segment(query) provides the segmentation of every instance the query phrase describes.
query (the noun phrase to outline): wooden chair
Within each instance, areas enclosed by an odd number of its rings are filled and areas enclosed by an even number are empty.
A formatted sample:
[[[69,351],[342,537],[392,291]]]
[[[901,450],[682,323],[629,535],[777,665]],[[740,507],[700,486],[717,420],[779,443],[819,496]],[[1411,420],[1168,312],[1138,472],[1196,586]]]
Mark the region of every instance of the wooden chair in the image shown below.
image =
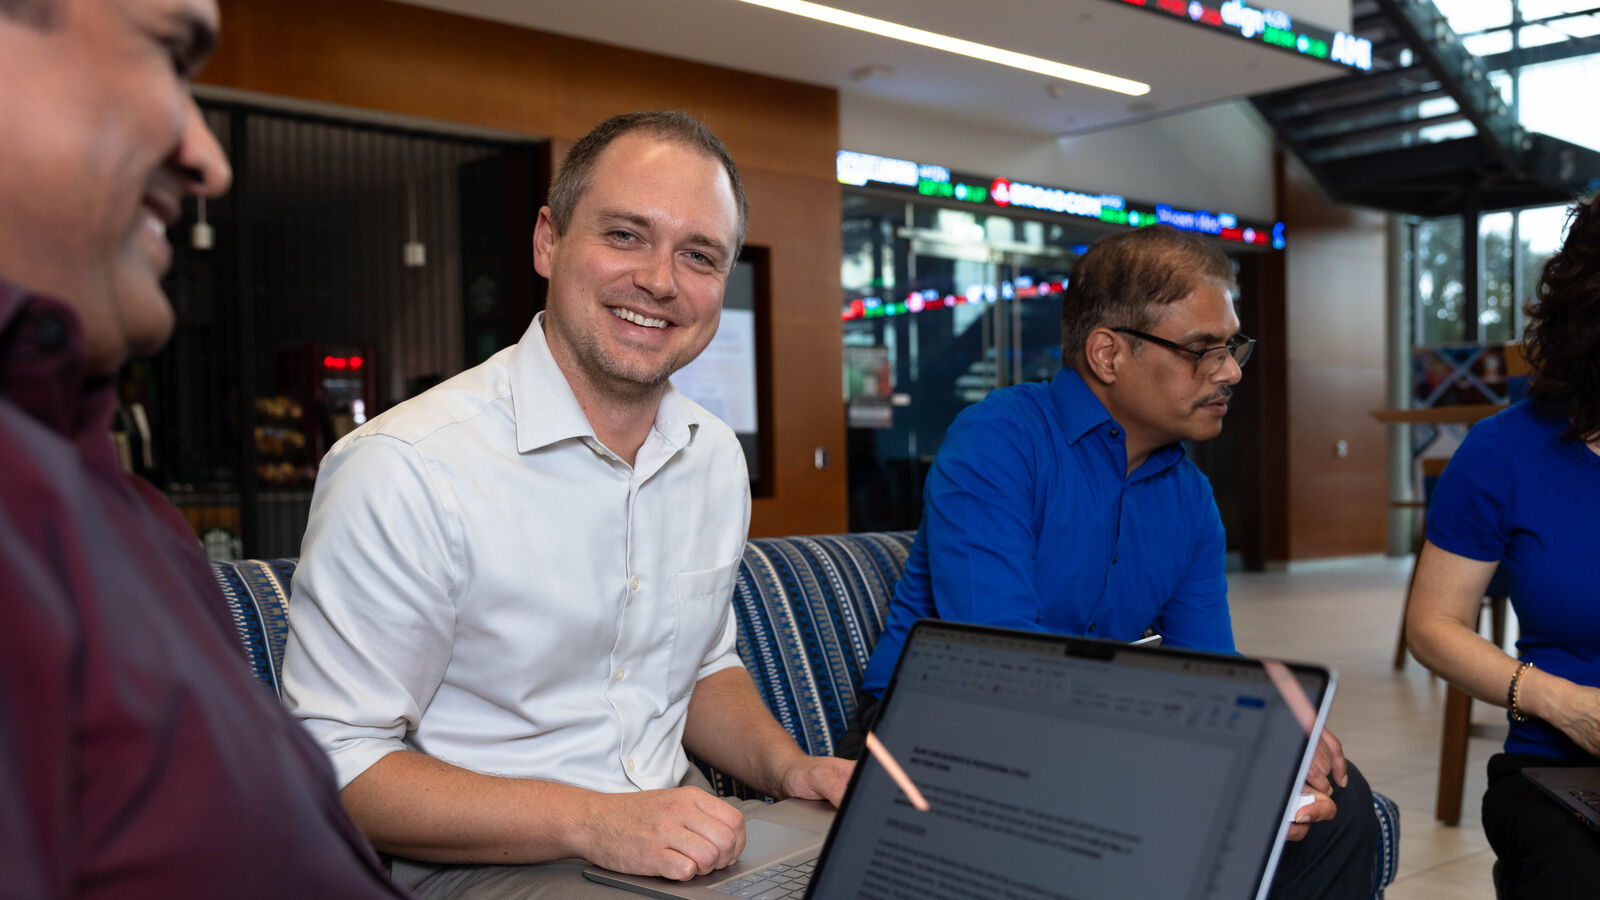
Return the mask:
[[[1457,825],[1460,820],[1468,744],[1473,732],[1471,721],[1472,696],[1448,683],[1441,739],[1439,774],[1436,792],[1435,818],[1444,824]],[[1508,594],[1503,573],[1497,571],[1488,588],[1479,611],[1478,625],[1481,629],[1482,610],[1487,609],[1490,615],[1491,640],[1503,648],[1505,640]],[[1431,489],[1447,463],[1447,459],[1423,459],[1424,495],[1431,496]],[[1405,635],[1405,608],[1403,608],[1393,665],[1396,670],[1403,669],[1408,652]],[[1414,542],[1414,558],[1419,557],[1426,529],[1420,522]],[[1407,590],[1407,608],[1416,573],[1415,560]]]

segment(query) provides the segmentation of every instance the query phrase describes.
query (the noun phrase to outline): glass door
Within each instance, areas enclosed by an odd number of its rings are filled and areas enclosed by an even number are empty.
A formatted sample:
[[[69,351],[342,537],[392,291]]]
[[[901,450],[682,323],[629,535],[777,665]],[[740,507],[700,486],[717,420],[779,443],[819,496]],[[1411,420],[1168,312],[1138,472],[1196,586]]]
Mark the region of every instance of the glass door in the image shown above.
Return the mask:
[[[901,204],[853,219],[847,202],[845,237],[845,353],[850,449],[851,529],[856,530],[913,529],[920,523],[922,486],[948,426],[960,411],[999,387],[1051,378],[1060,367],[1059,333],[1060,293],[1076,252],[1048,244],[1045,226],[1000,217]]]

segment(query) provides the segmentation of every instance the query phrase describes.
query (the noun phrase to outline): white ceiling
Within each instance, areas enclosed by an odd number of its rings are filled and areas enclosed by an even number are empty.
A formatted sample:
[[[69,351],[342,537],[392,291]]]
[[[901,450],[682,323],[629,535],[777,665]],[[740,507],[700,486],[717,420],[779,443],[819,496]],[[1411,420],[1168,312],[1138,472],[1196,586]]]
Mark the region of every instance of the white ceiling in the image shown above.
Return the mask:
[[[1150,83],[1154,90],[1137,98],[1071,83],[1052,97],[1045,77],[726,0],[403,0],[412,4],[785,79],[837,88],[842,94],[905,106],[950,119],[951,123],[1037,136],[1083,133],[1260,92],[1335,77],[1345,70],[1338,66],[1222,34],[1108,0],[834,0],[831,4],[854,12]],[[1349,0],[1296,0],[1272,4],[1326,28],[1348,28]],[[869,64],[892,68],[894,77],[853,81],[851,73]]]

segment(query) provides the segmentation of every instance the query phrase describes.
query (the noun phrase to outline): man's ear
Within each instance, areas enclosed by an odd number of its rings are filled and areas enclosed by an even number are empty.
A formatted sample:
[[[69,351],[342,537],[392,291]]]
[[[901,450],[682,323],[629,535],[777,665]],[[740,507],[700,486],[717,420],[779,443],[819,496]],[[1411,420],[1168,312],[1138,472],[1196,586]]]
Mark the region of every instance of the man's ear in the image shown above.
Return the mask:
[[[1086,340],[1084,354],[1086,368],[1091,376],[1105,384],[1113,384],[1116,380],[1117,368],[1123,359],[1123,348],[1109,328],[1101,327],[1092,331]]]
[[[533,236],[533,254],[535,268],[538,274],[548,279],[550,275],[550,262],[553,246],[558,236],[548,206],[540,208]]]

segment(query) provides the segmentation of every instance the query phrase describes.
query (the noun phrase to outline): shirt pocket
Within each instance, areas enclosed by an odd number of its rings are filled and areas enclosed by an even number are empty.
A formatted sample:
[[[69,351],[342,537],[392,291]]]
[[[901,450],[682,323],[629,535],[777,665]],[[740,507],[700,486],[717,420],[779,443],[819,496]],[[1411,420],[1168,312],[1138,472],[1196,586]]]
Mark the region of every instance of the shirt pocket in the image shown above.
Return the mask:
[[[723,634],[724,617],[730,614],[731,596],[739,562],[735,561],[709,569],[679,573],[673,577],[673,637],[669,671],[670,696],[676,698],[687,694],[692,688],[701,664]]]

